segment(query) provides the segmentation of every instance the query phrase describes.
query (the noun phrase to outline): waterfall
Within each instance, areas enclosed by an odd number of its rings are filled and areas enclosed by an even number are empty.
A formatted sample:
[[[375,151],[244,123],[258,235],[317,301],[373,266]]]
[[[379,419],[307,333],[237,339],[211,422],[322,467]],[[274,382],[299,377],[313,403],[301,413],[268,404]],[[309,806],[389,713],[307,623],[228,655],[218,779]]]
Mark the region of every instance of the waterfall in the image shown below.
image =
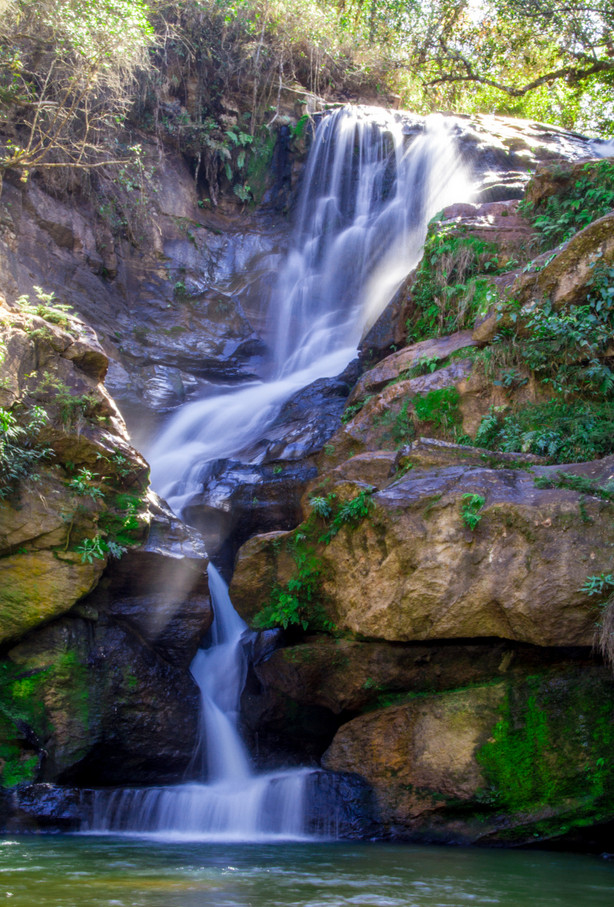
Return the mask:
[[[320,119],[306,166],[291,247],[277,279],[268,314],[271,331],[270,377],[185,406],[171,420],[150,452],[153,485],[178,513],[201,488],[213,460],[234,457],[264,435],[286,400],[296,391],[320,378],[339,374],[354,356],[365,326],[373,322],[419,257],[429,219],[446,204],[469,199],[471,186],[444,118],[434,117],[408,127],[407,120],[380,109],[345,108]],[[250,840],[301,839],[314,830],[334,837],[336,815],[324,818],[314,810],[315,771],[307,768],[255,775],[237,727],[238,708],[246,672],[245,644],[249,631],[232,606],[224,582],[212,566],[209,576],[215,619],[205,648],[200,650],[190,667],[202,696],[201,741],[194,760],[204,783],[97,793],[90,830],[150,834],[208,840]]]
[[[255,775],[237,726],[239,702],[245,678],[247,663],[244,646],[249,630],[231,604],[226,585],[215,568],[209,566],[209,582],[215,617],[205,648],[200,649],[192,663],[191,670],[202,696],[202,722],[196,759],[207,782],[142,789],[122,789],[110,792],[97,791],[89,831],[161,836],[165,839],[184,839],[210,841],[246,841],[305,840],[305,804],[309,778],[315,774],[311,769],[298,769]]]
[[[443,116],[432,116],[408,126],[407,119],[381,109],[346,107],[322,118],[317,127],[301,188],[292,243],[272,294],[267,319],[271,326],[270,379],[251,383],[183,406],[170,421],[150,452],[152,484],[178,513],[202,488],[212,461],[235,457],[264,435],[288,397],[319,378],[338,375],[353,357],[365,327],[374,322],[411,268],[418,262],[428,223],[437,211],[454,201],[467,201],[472,189],[451,130]]]

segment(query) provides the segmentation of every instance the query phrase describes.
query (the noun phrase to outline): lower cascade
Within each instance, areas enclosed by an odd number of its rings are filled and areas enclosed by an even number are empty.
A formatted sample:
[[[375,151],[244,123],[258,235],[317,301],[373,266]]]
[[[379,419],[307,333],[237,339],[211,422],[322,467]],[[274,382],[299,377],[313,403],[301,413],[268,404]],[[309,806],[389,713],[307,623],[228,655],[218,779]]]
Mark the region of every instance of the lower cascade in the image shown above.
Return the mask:
[[[312,835],[335,836],[337,818],[314,815],[310,794],[319,773],[307,768],[254,775],[249,757],[237,728],[238,706],[246,671],[245,645],[250,631],[232,606],[225,583],[215,568],[209,566],[209,583],[216,616],[205,648],[200,649],[190,668],[201,692],[202,720],[199,749],[196,755],[208,782],[140,789],[123,789],[110,792],[99,791],[94,795],[93,814],[88,831],[106,832],[149,833],[206,840],[265,841],[279,838],[300,840]]]
[[[153,485],[179,514],[206,481],[209,464],[222,457],[253,458],[253,444],[262,437],[285,401],[295,392],[320,378],[339,374],[352,359],[365,327],[373,323],[420,255],[428,221],[444,205],[470,197],[471,186],[451,132],[440,117],[407,133],[401,121],[383,111],[345,108],[319,120],[300,193],[293,242],[269,302],[268,321],[271,326],[270,378],[188,404],[170,421],[150,452]],[[96,793],[88,831],[158,835],[204,840],[258,841],[338,836],[343,818],[343,800],[328,773],[304,767],[256,775],[238,730],[238,707],[247,671],[246,648],[250,630],[232,606],[225,583],[213,566],[209,567],[209,582],[215,617],[210,634],[191,665],[192,674],[200,689],[202,708],[200,742],[193,767],[206,782]],[[318,792],[325,793],[325,808],[318,810]]]

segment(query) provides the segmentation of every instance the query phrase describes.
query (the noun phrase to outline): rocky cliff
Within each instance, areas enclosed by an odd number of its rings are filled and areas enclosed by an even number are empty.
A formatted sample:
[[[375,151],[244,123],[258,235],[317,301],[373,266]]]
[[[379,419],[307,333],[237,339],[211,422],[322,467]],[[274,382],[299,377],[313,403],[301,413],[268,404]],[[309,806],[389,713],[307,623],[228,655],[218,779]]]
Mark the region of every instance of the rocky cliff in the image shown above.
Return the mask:
[[[264,754],[284,741],[291,754],[303,747],[328,769],[357,773],[375,789],[382,833],[428,840],[531,843],[612,819],[612,767],[608,752],[614,739],[611,674],[598,653],[611,657],[614,460],[612,253],[609,237],[612,173],[609,160],[597,163],[543,168],[529,185],[526,200],[452,207],[431,224],[424,258],[399,295],[384,331],[404,337],[402,348],[373,363],[373,349],[362,349],[368,366],[352,390],[341,424],[318,458],[318,474],[303,497],[303,521],[295,530],[255,536],[240,549],[230,591],[237,608],[257,626],[285,625],[287,644],[257,661],[247,697],[252,716],[246,719]]]
[[[366,779],[377,802],[367,833],[433,840],[532,843],[612,819],[612,679],[593,643],[608,657],[614,502],[611,212],[614,192],[610,163],[559,163],[591,156],[586,142],[563,131],[483,117],[456,124],[460,145],[482,175],[476,204],[450,207],[430,225],[423,259],[361,344],[360,359],[341,376],[306,388],[288,402],[250,457],[218,463],[185,514],[206,536],[206,547],[227,566],[239,547],[231,591],[236,607],[260,632],[244,697],[244,729],[260,764],[307,761]],[[145,240],[138,242],[84,198],[52,197],[41,185],[5,182],[0,204],[1,338],[0,636],[0,760],[5,788],[33,780],[86,786],[176,781],[189,767],[197,725],[197,693],[187,667],[211,619],[203,543],[147,491],[147,465],[133,447],[106,380],[138,440],[148,437],[161,415],[214,385],[260,374],[268,337],[261,302],[287,239],[287,223],[274,203],[247,214],[236,205],[209,211],[185,163],[166,149],[149,147],[157,175]],[[527,171],[543,164],[522,202]]]
[[[139,781],[176,777],[190,762],[198,716],[198,693],[187,670],[192,657],[212,618],[204,569],[208,560],[199,543],[148,490],[148,466],[129,442],[124,421],[102,383],[109,363],[90,327],[39,293],[38,301],[23,297],[12,307],[0,301],[1,446],[0,525],[0,635],[2,643],[0,706],[0,756],[4,786],[34,779],[56,780]]]

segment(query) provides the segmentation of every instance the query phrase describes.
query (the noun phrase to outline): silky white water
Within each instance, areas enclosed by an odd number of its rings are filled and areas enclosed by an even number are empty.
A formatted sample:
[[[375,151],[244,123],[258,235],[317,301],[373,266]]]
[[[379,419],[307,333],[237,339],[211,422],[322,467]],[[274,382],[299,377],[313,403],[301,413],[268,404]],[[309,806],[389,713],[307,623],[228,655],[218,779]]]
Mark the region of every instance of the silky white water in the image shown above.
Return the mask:
[[[353,357],[366,326],[373,322],[418,259],[429,219],[448,202],[467,200],[471,187],[444,118],[428,118],[422,131],[408,140],[402,120],[379,109],[346,108],[323,118],[318,125],[306,167],[291,248],[277,278],[268,313],[271,338],[270,377],[184,406],[171,420],[150,452],[153,488],[179,513],[206,481],[209,464],[218,459],[236,457],[256,440],[263,438],[285,401],[294,393],[319,378],[338,375]],[[200,743],[194,764],[204,782],[142,790],[123,790],[97,796],[91,829],[204,840],[261,841],[306,837],[307,801],[314,770],[300,769],[256,775],[238,730],[239,702],[246,675],[245,643],[248,628],[233,609],[224,582],[212,566],[209,577],[215,620],[205,648],[199,651],[190,669],[201,691],[202,711]],[[335,815],[318,822],[318,831],[327,836],[335,835]]]
[[[305,838],[303,802],[306,781],[314,772],[308,769],[291,770],[258,775],[253,774],[250,759],[237,727],[239,703],[247,667],[244,645],[249,631],[231,604],[225,583],[213,566],[209,567],[209,583],[215,618],[205,648],[200,649],[190,668],[201,692],[202,703],[200,745],[195,757],[199,763],[200,773],[207,782],[145,789],[128,789],[98,793],[94,800],[94,813],[89,830],[147,834],[174,840],[237,841],[300,840]]]
[[[209,465],[217,459],[237,457],[255,441],[262,438],[289,396],[318,379],[339,374],[353,357],[366,327],[375,321],[409,271],[419,259],[429,220],[445,205],[470,199],[472,187],[453,134],[444,117],[434,116],[420,122],[418,135],[406,136],[406,121],[381,108],[345,108],[320,119],[304,173],[290,250],[276,280],[267,315],[270,332],[270,378],[231,389],[186,405],[172,418],[149,452],[152,482],[157,492],[179,513],[206,482]]]

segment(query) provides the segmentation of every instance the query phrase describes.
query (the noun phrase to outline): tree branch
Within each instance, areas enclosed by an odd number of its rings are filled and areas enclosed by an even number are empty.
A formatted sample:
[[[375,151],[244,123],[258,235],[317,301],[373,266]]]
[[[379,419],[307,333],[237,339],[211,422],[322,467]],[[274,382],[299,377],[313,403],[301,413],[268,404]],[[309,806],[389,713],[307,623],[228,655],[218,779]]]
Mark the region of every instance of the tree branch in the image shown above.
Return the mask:
[[[475,72],[470,62],[458,51],[449,49],[441,38],[440,43],[445,54],[453,61],[461,64],[465,70],[465,74],[448,73],[427,81],[427,86],[445,83],[470,82],[487,85],[505,93],[512,97],[520,97],[541,86],[562,79],[572,82],[577,82],[602,72],[614,72],[614,60],[601,60],[584,67],[576,65],[568,65],[544,74],[520,87],[504,84]]]

